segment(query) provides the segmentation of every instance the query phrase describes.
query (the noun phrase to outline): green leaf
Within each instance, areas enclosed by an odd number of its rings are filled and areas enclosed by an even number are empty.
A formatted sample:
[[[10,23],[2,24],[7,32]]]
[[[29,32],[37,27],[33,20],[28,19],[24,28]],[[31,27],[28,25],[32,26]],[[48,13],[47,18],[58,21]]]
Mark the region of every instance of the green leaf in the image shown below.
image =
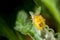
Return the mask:
[[[25,34],[29,31],[27,30],[30,30],[31,26],[31,21],[29,21],[28,16],[24,10],[20,10],[22,11],[18,12],[16,23],[16,25],[15,29],[19,31],[23,34]]]
[[[40,40],[41,38],[40,39],[39,34],[37,30],[33,25],[30,19],[27,18],[29,18],[27,14],[24,10],[20,10],[22,11],[18,12],[16,23],[16,27],[15,25],[14,29],[20,32],[24,35],[28,35],[27,34],[31,37],[32,37],[33,40]]]

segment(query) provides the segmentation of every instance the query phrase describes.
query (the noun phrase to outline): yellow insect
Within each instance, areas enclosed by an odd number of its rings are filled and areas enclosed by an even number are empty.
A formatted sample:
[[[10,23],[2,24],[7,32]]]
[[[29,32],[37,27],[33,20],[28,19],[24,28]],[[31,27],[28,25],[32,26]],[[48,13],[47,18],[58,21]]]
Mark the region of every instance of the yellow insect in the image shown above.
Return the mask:
[[[39,30],[44,30],[45,26],[45,19],[40,15],[35,14],[32,16],[32,20],[35,27]]]
[[[31,12],[30,12],[32,19],[32,21],[35,27],[39,30],[44,30],[46,23],[45,25],[45,20],[40,14],[39,16],[41,9],[41,7],[39,7],[35,9],[35,13]]]
[[[33,23],[38,30],[43,30],[45,26],[45,19],[40,15],[34,15],[33,18],[34,16],[33,21]]]

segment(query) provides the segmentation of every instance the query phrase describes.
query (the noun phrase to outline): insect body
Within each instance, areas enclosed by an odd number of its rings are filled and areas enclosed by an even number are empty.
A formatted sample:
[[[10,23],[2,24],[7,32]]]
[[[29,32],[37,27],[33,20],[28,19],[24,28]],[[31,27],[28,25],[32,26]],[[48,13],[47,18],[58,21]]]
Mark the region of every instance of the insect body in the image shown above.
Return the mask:
[[[40,15],[35,14],[34,16],[33,14],[33,19],[32,17],[33,23],[38,30],[43,30],[45,26],[45,19]]]
[[[39,15],[41,11],[41,7],[40,7],[36,8],[36,9],[34,13],[32,12],[30,12],[31,18],[32,16],[32,21],[35,27],[39,30],[43,30],[45,27],[45,19],[40,15]]]

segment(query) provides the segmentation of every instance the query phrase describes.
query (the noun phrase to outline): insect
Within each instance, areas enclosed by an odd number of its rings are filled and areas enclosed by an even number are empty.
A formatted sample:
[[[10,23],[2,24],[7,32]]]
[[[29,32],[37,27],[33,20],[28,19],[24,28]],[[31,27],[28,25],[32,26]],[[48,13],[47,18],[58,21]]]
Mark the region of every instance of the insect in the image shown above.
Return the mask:
[[[35,13],[36,14],[32,15],[32,21],[35,27],[39,30],[43,30],[45,27],[45,19],[41,16],[43,15],[39,15]]]
[[[43,16],[41,14],[40,16],[41,7],[38,7],[33,14],[33,12],[30,12],[30,14],[32,18],[33,25],[39,30],[43,30],[44,29],[46,24],[45,25],[45,20]]]
[[[45,19],[40,15],[35,14],[33,17],[33,23],[38,30],[43,30],[45,26]]]

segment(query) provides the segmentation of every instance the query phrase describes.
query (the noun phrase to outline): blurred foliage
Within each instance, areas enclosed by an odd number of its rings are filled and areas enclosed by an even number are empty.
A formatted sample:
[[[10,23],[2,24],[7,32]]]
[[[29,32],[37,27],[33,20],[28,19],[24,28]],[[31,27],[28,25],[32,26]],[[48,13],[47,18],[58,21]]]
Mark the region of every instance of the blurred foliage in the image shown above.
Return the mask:
[[[15,30],[19,31],[20,32],[25,35],[27,35],[27,34],[31,36],[33,40],[40,40],[39,35],[37,30],[33,25],[30,18],[28,17],[27,13],[23,10],[19,11],[18,10],[18,14],[17,17]]]
[[[60,17],[59,19],[60,15],[60,0],[15,0],[15,2],[11,0],[8,1],[6,0],[4,2],[2,1],[4,0],[0,1],[1,3],[0,4],[2,4],[0,8],[1,12],[0,10],[0,35],[6,37],[10,40],[25,40],[25,36],[28,32],[28,35],[32,36],[32,39],[35,40],[40,40],[41,39],[39,35],[37,30],[34,28],[30,19],[31,19],[30,16],[29,11],[33,11],[33,13],[36,7],[41,7],[40,13],[45,17],[45,18],[50,20],[52,23],[51,23],[47,20],[49,24],[50,23],[49,25],[52,24],[55,25],[52,27],[55,27],[57,32],[60,32]],[[23,9],[22,11],[20,10]],[[3,3],[4,3],[4,4],[3,5]],[[21,12],[21,13],[20,14],[20,12]],[[53,25],[51,25],[51,26],[52,26]],[[55,29],[54,28],[54,30],[55,30]]]

